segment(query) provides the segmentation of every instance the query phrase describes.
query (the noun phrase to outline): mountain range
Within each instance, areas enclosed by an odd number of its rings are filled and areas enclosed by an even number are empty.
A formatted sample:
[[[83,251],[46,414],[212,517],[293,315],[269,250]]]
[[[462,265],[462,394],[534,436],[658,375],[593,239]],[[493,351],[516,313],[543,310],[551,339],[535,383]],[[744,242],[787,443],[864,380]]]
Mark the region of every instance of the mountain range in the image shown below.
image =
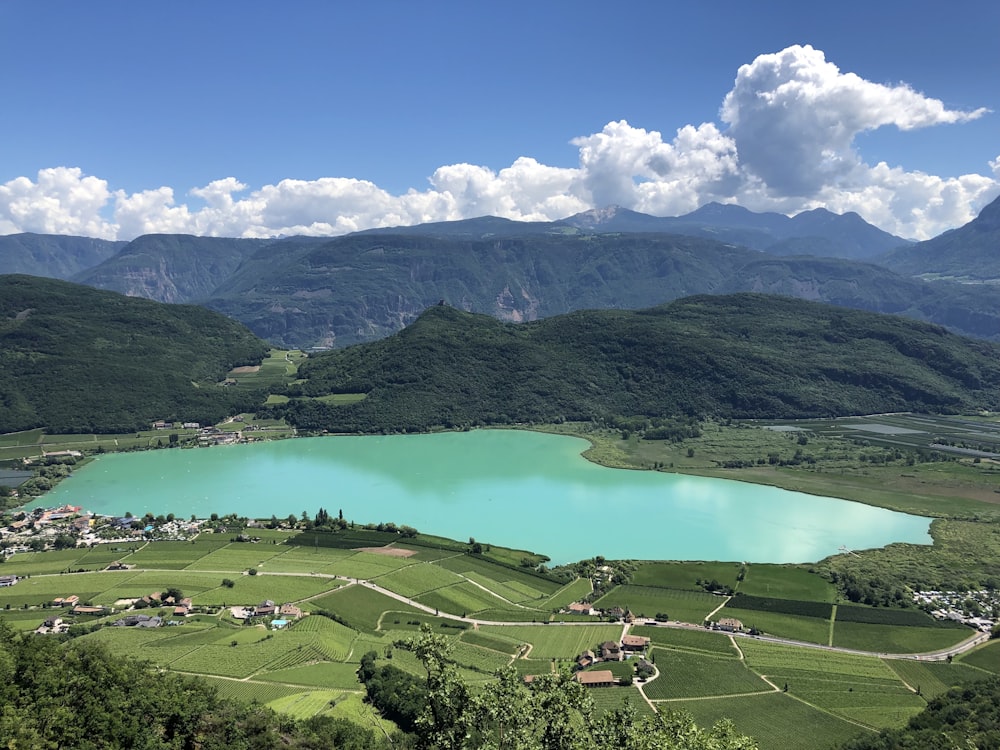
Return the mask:
[[[655,217],[616,207],[589,211],[555,222],[519,222],[493,217],[366,231],[335,238],[234,239],[150,234],[127,243],[27,234],[0,237],[0,262],[6,270],[65,279],[134,296],[175,303],[196,303],[231,316],[274,345],[304,348],[327,348],[376,339],[397,331],[438,301],[512,322],[532,320],[586,308],[644,308],[692,294],[752,291],[786,295],[935,322],[962,333],[983,338],[1000,339],[1000,289],[987,281],[1000,276],[1000,262],[993,251],[1000,245],[1000,199],[969,225],[924,243],[912,243],[868,225],[856,214],[836,215],[820,208],[793,216],[751,212],[738,206],[710,204],[682,217]]]

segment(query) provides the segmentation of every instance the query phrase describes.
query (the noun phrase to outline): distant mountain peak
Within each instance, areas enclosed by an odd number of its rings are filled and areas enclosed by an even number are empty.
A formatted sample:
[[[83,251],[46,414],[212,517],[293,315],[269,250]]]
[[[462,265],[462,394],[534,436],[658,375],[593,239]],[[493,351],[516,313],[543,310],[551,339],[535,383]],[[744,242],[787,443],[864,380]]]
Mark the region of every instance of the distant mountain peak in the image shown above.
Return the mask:
[[[572,223],[577,226],[597,227],[608,223],[621,216],[631,214],[637,213],[617,205],[610,205],[605,207],[591,209],[574,215],[565,220]]]

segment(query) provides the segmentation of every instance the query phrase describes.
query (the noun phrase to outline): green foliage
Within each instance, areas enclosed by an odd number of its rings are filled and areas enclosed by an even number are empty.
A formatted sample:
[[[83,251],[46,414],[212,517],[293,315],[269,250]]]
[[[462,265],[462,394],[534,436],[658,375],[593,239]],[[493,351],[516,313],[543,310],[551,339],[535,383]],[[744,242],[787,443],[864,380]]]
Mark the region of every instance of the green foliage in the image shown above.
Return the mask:
[[[233,365],[258,363],[268,347],[239,324],[199,307],[166,305],[57,281],[20,276],[0,276],[0,433],[43,426],[57,433],[112,433],[138,430],[159,419],[216,423],[229,414],[254,408],[263,394],[237,391],[217,385]]]
[[[338,392],[364,392],[368,397],[354,405],[330,406],[314,401],[296,401],[267,407],[272,416],[283,416],[302,428],[357,432],[426,430],[436,426],[455,427],[523,422],[605,421],[632,416],[810,417],[909,410],[950,412],[999,406],[1000,352],[993,345],[963,339],[936,326],[783,298],[747,294],[722,297],[693,297],[647,311],[582,311],[520,326],[442,306],[430,307],[420,319],[394,337],[313,357],[298,370],[304,382],[289,387],[288,394],[314,396]]]
[[[0,694],[5,708],[0,723],[0,742],[6,747],[73,747],[111,750],[126,747],[146,750],[190,747],[309,748],[319,739],[342,734],[345,747],[382,747],[384,740],[363,727],[339,721],[321,721],[302,725],[259,706],[221,700],[207,683],[149,670],[146,664],[113,656],[101,645],[75,641],[66,646],[55,639],[16,636],[6,625],[0,622]]]
[[[842,745],[843,750],[937,750],[944,747],[990,748],[997,747],[1000,737],[1000,680],[990,679],[951,690],[931,700],[923,711],[911,719],[906,728],[883,730],[879,735],[862,737]]]

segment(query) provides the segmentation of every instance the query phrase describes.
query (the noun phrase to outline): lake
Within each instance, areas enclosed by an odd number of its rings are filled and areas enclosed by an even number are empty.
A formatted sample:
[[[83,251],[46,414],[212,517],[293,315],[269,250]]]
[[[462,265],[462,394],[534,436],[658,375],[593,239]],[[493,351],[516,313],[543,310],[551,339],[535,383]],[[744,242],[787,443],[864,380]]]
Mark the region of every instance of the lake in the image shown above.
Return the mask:
[[[783,563],[816,561],[846,549],[876,548],[892,542],[931,543],[928,519],[856,503],[734,481],[655,472],[612,469],[593,464],[580,456],[589,443],[578,438],[512,430],[479,430],[424,435],[319,437],[194,449],[177,449],[103,455],[77,471],[34,505],[74,504],[92,512],[109,515],[173,514],[181,518],[231,514],[261,518],[314,515],[320,507],[358,523],[396,522],[430,534],[524,549],[548,555],[556,565],[601,555],[610,559],[724,560]]]

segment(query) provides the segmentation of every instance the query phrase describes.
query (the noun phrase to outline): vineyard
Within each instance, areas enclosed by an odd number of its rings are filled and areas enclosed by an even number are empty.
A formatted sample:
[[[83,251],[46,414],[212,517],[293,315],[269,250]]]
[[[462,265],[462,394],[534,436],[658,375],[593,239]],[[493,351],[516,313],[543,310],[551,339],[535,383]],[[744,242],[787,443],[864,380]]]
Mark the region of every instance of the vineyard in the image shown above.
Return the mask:
[[[627,626],[553,611],[592,592],[589,578],[564,584],[483,556],[465,554],[465,545],[413,546],[416,555],[402,557],[348,548],[349,534],[334,546],[274,543],[286,537],[264,530],[261,544],[236,543],[225,535],[205,535],[192,542],[159,542],[120,548],[19,554],[4,563],[4,572],[24,576],[15,587],[0,590],[6,621],[17,630],[29,630],[54,613],[68,618],[68,610],[48,607],[53,598],[72,595],[110,607],[121,601],[177,588],[205,609],[160,628],[100,627],[125,615],[79,619],[82,639],[104,643],[118,653],[136,656],[159,668],[203,676],[226,696],[255,701],[296,716],[331,715],[381,723],[366,703],[356,673],[361,655],[374,650],[380,659],[423,679],[425,672],[417,657],[398,644],[425,625],[451,640],[457,673],[475,689],[508,663],[521,675],[567,670],[580,653],[620,639]],[[946,663],[879,658],[775,644],[753,638],[735,637],[746,658],[742,662],[732,636],[704,629],[635,624],[628,632],[650,638],[659,677],[642,685],[659,709],[687,708],[703,725],[731,715],[740,730],[757,736],[763,748],[816,748],[815,733],[841,740],[866,727],[897,726],[952,685],[1000,671],[1000,644],[992,643]],[[830,584],[802,568],[753,564],[664,562],[637,564],[632,583],[612,588],[595,606],[620,606],[638,615],[668,614],[671,619],[699,624],[726,599],[706,592],[702,584],[713,580],[740,590],[712,619],[732,616],[775,636],[880,653],[928,651],[952,645],[971,633],[966,627],[939,624],[918,612],[840,604],[833,610]],[[310,615],[272,631],[267,617],[242,622],[210,605],[258,605],[265,601],[294,603]],[[651,710],[636,686],[589,690],[601,712],[629,704],[642,714]],[[375,590],[366,580],[446,614],[478,617],[479,625],[440,617]],[[617,676],[631,675],[633,661],[611,663]],[[155,606],[145,613],[173,618],[172,606]],[[119,560],[135,568],[123,571],[97,570]]]
[[[771,687],[736,658],[709,657],[688,652],[654,648],[652,655],[660,675],[645,685],[644,690],[647,697],[654,700],[732,695],[768,691]]]

